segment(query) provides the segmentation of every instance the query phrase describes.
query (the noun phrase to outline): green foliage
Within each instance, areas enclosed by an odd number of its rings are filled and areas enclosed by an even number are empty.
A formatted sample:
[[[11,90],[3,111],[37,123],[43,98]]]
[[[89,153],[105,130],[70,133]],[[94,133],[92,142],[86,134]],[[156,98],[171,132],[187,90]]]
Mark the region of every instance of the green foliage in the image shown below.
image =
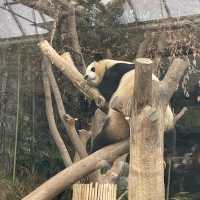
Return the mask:
[[[135,46],[130,43],[130,39],[132,36],[135,37],[135,33],[132,34],[128,33],[127,29],[123,28],[118,19],[123,13],[122,1],[116,1],[115,4],[109,6],[107,10],[101,11],[97,10],[95,14],[91,18],[91,9],[95,9],[91,3],[87,13],[83,16],[78,17],[77,24],[82,50],[87,63],[91,61],[92,56],[93,52],[101,52],[105,53],[107,48],[109,48],[113,54],[113,58],[122,59],[133,59],[136,51]]]

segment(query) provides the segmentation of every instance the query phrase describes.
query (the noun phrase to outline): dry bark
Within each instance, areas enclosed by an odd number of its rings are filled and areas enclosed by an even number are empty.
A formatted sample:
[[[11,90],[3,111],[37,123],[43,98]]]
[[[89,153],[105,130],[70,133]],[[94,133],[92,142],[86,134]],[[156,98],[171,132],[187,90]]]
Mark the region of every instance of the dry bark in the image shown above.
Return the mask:
[[[132,112],[130,126],[130,157],[129,180],[128,188],[129,194],[129,199],[152,200],[164,200],[164,182],[163,153],[163,133],[161,134],[163,130],[160,126],[161,124],[157,117],[153,118],[151,116],[153,113],[154,109],[159,112],[158,109],[158,102],[154,102],[152,94],[156,96],[155,92],[152,92],[152,62],[148,62],[140,60],[137,60],[135,70],[136,70],[135,77],[135,85],[134,89],[135,93],[133,100],[134,104],[132,108]]]
[[[102,149],[75,163],[70,166],[57,174],[53,177],[44,183],[27,196],[22,199],[25,200],[50,200],[54,198],[58,194],[66,188],[66,186],[73,184],[75,182],[80,179],[80,177],[88,174],[95,170],[101,168],[103,164],[104,166],[104,161],[111,162],[120,156],[128,152],[129,147],[129,143],[127,140],[113,145],[108,146]]]
[[[92,134],[92,138],[95,138],[101,131],[105,123],[106,119],[106,114],[99,109],[98,108],[95,112],[95,113],[92,120],[91,130]]]
[[[144,32],[144,41],[140,44],[137,54],[136,58],[139,58],[144,57],[148,47],[151,40],[151,33],[150,32],[146,32],[145,34]]]
[[[166,109],[167,104],[168,106],[169,101],[173,94],[176,90],[178,88],[179,82],[185,71],[189,65],[189,62],[186,60],[179,58],[175,58],[171,66],[169,68],[164,78],[160,83],[160,89],[161,97],[163,102],[162,102]]]
[[[43,80],[45,97],[46,113],[50,130],[50,131],[57,146],[64,163],[66,167],[72,164],[72,162],[69,154],[63,141],[57,128],[56,123],[54,118],[54,114],[53,110],[51,94],[47,71],[47,66],[49,63],[48,59],[47,58],[43,58],[42,66],[43,72]]]
[[[154,65],[153,72],[159,79],[160,77],[160,62],[162,58],[162,56],[164,53],[165,49],[167,45],[167,32],[164,31],[160,33],[159,36],[157,46],[157,51],[156,55],[154,59]]]
[[[47,69],[48,75],[52,89],[56,102],[60,118],[64,125],[70,139],[75,149],[78,153],[81,158],[88,156],[86,150],[79,137],[75,129],[75,119],[68,115],[68,119],[70,120],[66,120],[65,116],[67,116],[64,106],[61,96],[60,91],[54,76],[53,72],[51,68],[51,64],[49,63],[46,69]],[[50,61],[46,61],[48,62]]]
[[[129,192],[129,199],[152,200],[164,200],[165,196],[164,185],[164,167],[163,163],[164,159],[163,157],[164,147],[163,143],[164,129],[164,114],[170,98],[176,89],[179,81],[189,63],[179,58],[174,60],[167,74],[162,82],[152,83],[152,69],[151,62],[146,61],[146,59],[138,59],[136,60],[134,93],[132,111],[130,125],[130,159],[129,180],[129,184],[128,188]]]
[[[81,130],[79,130],[79,136],[82,143],[86,150],[86,146],[89,139],[91,138],[92,134],[91,132],[83,129]],[[74,158],[73,161],[76,162],[80,160],[80,157],[78,152],[75,152]]]
[[[111,169],[110,169],[104,174],[99,177],[99,182],[104,183],[115,184],[117,181],[117,180],[121,174],[124,168],[124,164],[127,157],[127,154],[125,154],[119,157],[114,161],[112,166]]]
[[[58,55],[58,53],[51,47],[47,41],[43,41],[39,43],[39,46],[43,53],[45,55],[67,76],[70,81],[72,81],[73,85],[77,88],[84,94],[88,97],[95,100],[95,103],[101,108],[103,108],[105,105],[105,100],[103,96],[101,96],[97,89],[94,88],[89,86],[85,80],[84,81],[83,77],[74,65],[73,61],[72,61],[70,56],[68,53],[65,57],[65,59]]]
[[[75,123],[77,119],[73,118],[68,114],[65,114],[64,117],[65,124],[65,128],[67,129],[68,134],[70,137],[71,141],[73,141],[74,146],[78,153],[81,158],[83,158],[87,156],[88,155],[86,150],[84,146],[79,137],[75,128]]]
[[[182,118],[186,111],[187,113],[188,109],[187,107],[183,107],[179,113],[175,115],[177,116],[174,117],[174,126],[177,122],[178,121]]]
[[[76,52],[75,56],[75,60],[78,68],[83,75],[86,69],[85,62],[83,56],[81,52],[81,48],[79,42],[78,35],[76,27],[76,16],[75,9],[73,5],[70,5],[68,9],[68,20],[67,18],[68,24],[68,30],[69,41],[71,44],[72,49]]]

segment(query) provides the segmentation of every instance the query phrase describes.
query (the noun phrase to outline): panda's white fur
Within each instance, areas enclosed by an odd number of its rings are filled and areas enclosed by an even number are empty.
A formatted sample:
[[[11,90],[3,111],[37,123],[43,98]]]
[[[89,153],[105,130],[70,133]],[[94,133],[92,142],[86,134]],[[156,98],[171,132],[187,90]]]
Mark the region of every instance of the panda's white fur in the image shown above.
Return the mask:
[[[117,89],[113,95],[109,103],[110,110],[111,108],[117,99],[117,103],[122,104],[120,105],[121,109],[120,111],[124,114],[125,117],[129,117],[129,107],[131,100],[131,98],[134,94],[134,82],[135,70],[132,70],[128,72],[123,76]],[[168,105],[166,109],[165,118],[165,130],[171,129],[173,127],[174,123],[174,116],[171,109],[169,105]],[[152,80],[158,82],[159,82],[159,80],[153,73],[152,78]]]
[[[117,64],[121,63],[128,64],[133,64],[133,63],[125,61],[116,60],[110,59],[102,59],[104,60],[96,61],[92,62],[89,66],[88,64],[85,74],[85,78],[87,75],[87,80],[89,85],[96,87],[100,84],[105,74],[106,70],[107,70],[111,68]],[[95,68],[95,71],[91,70],[94,68]]]
[[[106,98],[109,102],[109,109],[106,122],[101,132],[94,141],[94,147],[93,151],[94,151],[104,146],[115,142],[120,141],[129,137],[129,124],[125,117],[129,117],[128,109],[130,102],[130,100],[133,95],[134,82],[134,78],[135,70],[128,67],[128,70],[123,72],[119,71],[120,76],[119,83],[117,83],[117,87],[112,91],[110,97],[112,98]],[[134,64],[130,62],[112,60],[108,59],[100,59],[90,64],[87,68],[85,75],[89,84],[98,88],[104,81],[104,87],[100,88],[100,92],[104,95],[103,93],[108,91],[110,86],[109,81],[114,85],[116,81],[112,82],[112,80],[107,80],[108,79],[112,79],[112,75],[109,76],[105,75],[108,69],[113,69],[112,73],[116,76],[116,72],[114,67],[118,64],[118,69],[123,70],[123,63],[128,66]],[[165,115],[165,131],[173,127],[173,121],[174,117],[171,109],[168,104]],[[120,104],[121,109],[118,110],[112,109],[113,105],[117,103]],[[152,80],[159,82],[159,79],[153,74]]]
[[[94,87],[97,87],[100,92],[109,103],[111,97],[118,87],[121,79],[122,78],[124,74],[133,69],[134,69],[134,63],[124,61],[108,59],[104,59],[98,60],[97,58],[97,60],[93,62],[87,67],[86,72],[84,78],[87,80],[88,84]]]
[[[109,103],[109,107],[108,116],[109,121],[104,128],[104,133],[105,131],[108,135],[109,139],[116,142],[125,139],[129,136],[129,125],[126,119],[129,119],[130,115],[129,110],[129,106],[131,102],[131,98],[134,94],[133,95],[134,89],[134,82],[135,70],[131,70],[131,71],[126,73],[121,80],[119,86],[113,95]],[[165,123],[165,128],[164,126],[165,131],[169,130],[173,128],[174,122],[173,123],[174,117],[174,116],[171,109],[169,105],[168,105],[166,109],[165,118],[164,117]],[[112,104],[118,104],[119,110],[117,111],[111,108],[115,105]],[[154,75],[152,75],[152,80],[158,82],[159,82],[159,79]]]

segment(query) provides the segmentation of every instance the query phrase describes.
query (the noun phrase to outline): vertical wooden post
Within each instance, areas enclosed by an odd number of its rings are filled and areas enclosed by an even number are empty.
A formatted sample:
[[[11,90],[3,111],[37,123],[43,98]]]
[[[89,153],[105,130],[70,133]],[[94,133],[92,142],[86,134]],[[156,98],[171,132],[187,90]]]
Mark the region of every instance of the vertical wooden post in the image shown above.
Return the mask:
[[[149,59],[141,58],[136,59],[135,77],[134,94],[133,101],[132,114],[130,124],[130,159],[129,182],[128,190],[129,196],[129,200],[164,200],[164,180],[163,157],[163,134],[164,130],[163,125],[163,120],[164,116],[160,105],[158,84],[152,82],[152,61]]]
[[[72,200],[116,200],[117,188],[118,187],[114,184],[103,184],[95,183],[94,186],[92,182],[91,184],[74,184],[73,187],[73,196]]]

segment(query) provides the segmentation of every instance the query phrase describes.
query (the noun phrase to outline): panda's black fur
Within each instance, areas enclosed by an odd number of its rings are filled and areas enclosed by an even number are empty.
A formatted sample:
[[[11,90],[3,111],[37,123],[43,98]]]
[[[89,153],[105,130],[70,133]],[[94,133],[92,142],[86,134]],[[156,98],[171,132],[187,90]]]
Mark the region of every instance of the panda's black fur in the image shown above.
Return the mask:
[[[97,74],[98,76],[98,70],[94,76],[95,71],[91,65],[89,69],[93,70],[92,75],[93,80],[97,79],[96,86],[100,92],[110,104],[109,105],[109,109],[106,121],[101,131],[98,136],[94,139],[92,152],[93,152],[105,146],[128,138],[129,134],[129,126],[128,122],[125,118],[124,114],[115,110],[111,108],[112,101],[115,97],[119,97],[122,102],[126,104],[128,103],[128,101],[133,94],[130,92],[133,92],[133,86],[132,81],[134,81],[133,76],[134,78],[134,67],[135,67],[133,63],[128,63],[124,61],[108,60],[103,59],[101,56],[95,57],[95,61],[94,66],[99,67],[105,68],[105,70],[100,71],[99,76],[103,76],[98,80]],[[170,113],[166,118],[171,115],[170,107],[168,107],[166,113]],[[152,77],[154,81],[159,81],[156,76]],[[101,64],[109,63],[109,68]],[[171,117],[169,117],[170,125],[171,123]]]
[[[130,130],[128,122],[126,120],[122,114],[117,111],[113,110],[112,112],[115,112],[115,114],[116,115],[112,115],[112,117],[108,116],[107,117],[102,129],[98,135],[97,135],[93,141],[92,152],[94,152],[99,149],[100,149],[105,146],[118,142],[122,141],[128,138]],[[110,124],[112,124],[113,116],[115,117],[115,123],[118,127],[117,131],[116,129],[114,129],[114,132],[112,128],[109,127],[114,127]],[[118,119],[119,116],[119,121]],[[117,122],[118,120],[118,124]]]
[[[124,61],[117,63],[114,62],[114,59],[113,62],[114,64],[110,66],[106,69],[105,73],[101,82],[97,87],[99,91],[103,96],[105,98],[107,102],[109,102],[113,94],[116,90],[118,86],[123,75],[129,71],[135,68],[135,67],[134,63],[128,63]],[[94,56],[94,61],[98,62],[104,60],[104,59],[102,55],[103,54],[97,53]]]
[[[109,103],[112,96],[119,86],[119,84],[123,76],[128,72],[134,69],[135,67],[134,63],[123,61],[119,61],[107,59],[104,59],[100,54],[96,54],[94,57],[95,66],[98,68],[100,67],[105,68],[105,72],[100,70],[101,73],[103,73],[103,77],[101,80],[99,84],[95,85],[95,86],[100,92],[104,97],[108,103]],[[122,137],[128,137],[128,134],[125,136],[124,135],[129,132],[129,126],[127,122],[122,114],[116,111],[112,110],[111,112],[113,113],[115,117],[110,117],[110,115],[108,114],[104,125],[99,135],[95,136],[97,137],[93,140],[93,145],[92,152],[93,152],[105,146],[117,142],[115,141],[120,141],[124,138]],[[117,133],[109,129],[111,123],[114,124],[118,124],[118,129]],[[96,106],[93,101],[91,107],[91,113],[94,113],[94,110],[96,110]],[[105,61],[104,65],[102,65],[101,61]],[[104,66],[109,62],[109,66]],[[90,71],[95,71],[95,70],[91,68]],[[86,73],[85,76],[87,75],[87,71],[86,69]],[[88,80],[89,84],[91,83]],[[87,69],[89,68],[90,64]]]
[[[101,68],[99,67],[105,68],[105,74],[103,70],[102,69],[103,77],[99,84],[94,86],[99,90],[99,91],[105,99],[107,103],[109,103],[112,96],[114,92],[115,92],[119,85],[120,81],[124,74],[135,68],[135,64],[130,62],[122,61],[118,61],[110,59],[104,59],[102,55],[98,53],[97,52],[94,56],[94,61],[91,63],[96,62],[97,66],[97,68]],[[92,101],[90,105],[90,109],[88,113],[90,117],[91,116],[95,114],[94,113],[97,108],[97,107],[94,101]],[[106,66],[101,64],[101,61],[105,61],[104,65],[105,64],[106,64],[106,61],[109,62],[109,66],[108,67]],[[85,78],[87,81],[86,77],[87,73],[87,69],[86,71]],[[88,70],[88,68],[91,64],[87,67]],[[87,82],[90,84],[90,81]]]
[[[133,69],[134,69],[134,64],[120,63],[116,63],[118,64],[113,65],[113,67],[109,68],[104,75],[103,79],[99,86],[97,87],[99,91],[103,96],[106,100],[108,102],[109,102],[113,94],[116,90],[118,87],[120,81],[124,74]]]

